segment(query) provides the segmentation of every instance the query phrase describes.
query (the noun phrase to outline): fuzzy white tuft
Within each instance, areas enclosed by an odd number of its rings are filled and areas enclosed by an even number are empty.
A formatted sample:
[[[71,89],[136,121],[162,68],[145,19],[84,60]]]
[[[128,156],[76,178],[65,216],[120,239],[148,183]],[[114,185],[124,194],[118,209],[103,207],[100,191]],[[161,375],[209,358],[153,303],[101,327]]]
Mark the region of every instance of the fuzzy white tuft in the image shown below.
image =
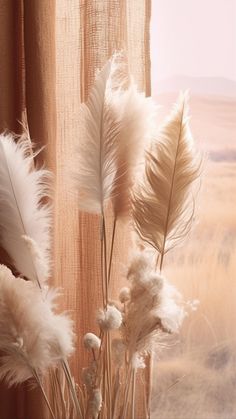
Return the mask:
[[[104,309],[100,309],[97,316],[97,320],[100,327],[103,331],[107,331],[115,329],[119,329],[122,323],[122,315],[120,311],[114,306],[113,305],[109,305]]]
[[[134,353],[132,357],[131,364],[133,369],[137,370],[138,369],[144,369],[145,367],[145,362],[143,357],[139,354],[138,353]]]
[[[99,349],[101,344],[101,339],[99,337],[92,333],[87,333],[84,335],[83,342],[84,340],[84,345],[86,349]]]
[[[74,351],[73,342],[74,336],[72,330],[72,322],[65,314],[55,314],[53,310],[55,305],[56,291],[40,291],[37,285],[29,281],[14,277],[9,269],[3,265],[0,265],[0,351],[4,354],[1,358],[0,374],[0,378],[6,378],[9,385],[17,384],[26,380],[34,375],[34,372],[43,373],[51,366],[56,365],[59,360],[67,358]]]

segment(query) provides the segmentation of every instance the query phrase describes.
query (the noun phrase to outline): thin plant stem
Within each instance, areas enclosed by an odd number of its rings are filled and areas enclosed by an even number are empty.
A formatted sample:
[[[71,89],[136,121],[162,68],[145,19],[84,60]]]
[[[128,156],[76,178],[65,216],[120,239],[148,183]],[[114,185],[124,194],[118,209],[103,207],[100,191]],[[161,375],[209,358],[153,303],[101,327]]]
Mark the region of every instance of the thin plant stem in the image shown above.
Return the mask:
[[[51,415],[53,419],[57,419],[56,418],[54,414],[49,401],[43,386],[41,382],[41,380],[39,376],[36,371],[37,370],[32,370],[33,375],[37,383],[38,384],[43,396],[48,408]]]
[[[110,334],[111,333],[107,332],[107,343],[106,347],[107,353],[107,373],[108,389],[109,395],[108,393],[109,403],[109,412],[110,418],[112,415],[112,388],[111,369],[111,359],[110,340]]]
[[[132,372],[130,362],[129,365],[127,372],[125,388],[124,398],[124,402],[122,418],[124,419],[128,416],[126,414],[128,405],[129,397],[130,388],[130,384],[132,380],[130,379],[132,378],[131,376]]]
[[[106,396],[106,401],[108,404],[107,409],[111,418],[112,413],[111,398],[112,385],[111,380],[111,357],[109,343],[109,333],[107,333],[105,337],[104,354],[103,377],[105,388],[104,388]],[[103,247],[104,251],[103,255],[104,259],[104,270],[103,268],[105,287],[105,308],[107,308],[109,297],[109,293],[108,286],[109,288],[108,277],[107,252],[107,244],[106,229],[106,225],[104,213],[102,213],[102,229]]]
[[[149,363],[149,373],[147,381],[147,398],[146,396],[147,404],[147,417],[150,418],[150,410],[151,394],[152,386],[153,368],[153,356],[152,352],[151,352],[148,357]]]
[[[134,419],[135,419],[135,400],[136,384],[136,371],[134,368],[133,373],[132,382],[133,380],[132,387],[132,411],[131,418]]]
[[[74,404],[78,415],[81,419],[83,419],[83,417],[79,402],[76,392],[74,384],[70,371],[68,364],[66,360],[63,360],[62,362],[62,366],[66,377]]]
[[[164,251],[161,255],[160,264],[160,274],[162,272],[164,257]]]
[[[105,295],[106,306],[107,308],[108,300],[108,279],[107,262],[107,246],[106,231],[106,227],[105,218],[104,214],[102,214],[103,220],[102,229],[103,227],[103,236],[104,254],[104,271],[105,275],[104,276],[105,281],[106,297]]]
[[[102,290],[103,306],[105,306],[105,289],[104,272],[104,256],[103,252],[104,248],[104,242],[103,244],[104,238],[103,222],[104,215],[102,215],[101,220],[101,226],[100,243],[100,266],[101,272],[102,286]]]
[[[93,361],[94,360],[96,363],[96,356],[94,348],[92,348]]]
[[[120,367],[118,367],[115,374],[113,390],[113,397],[112,414],[112,419],[114,419],[116,418],[116,414],[117,406],[119,398],[120,392]]]
[[[117,217],[115,215],[113,222],[112,236],[111,241],[111,245],[109,261],[108,274],[108,283],[110,283],[111,274],[111,270],[113,254],[115,238],[116,228],[117,221]]]
[[[157,253],[157,257],[156,262],[155,269],[157,272],[159,260],[160,255],[161,254]]]

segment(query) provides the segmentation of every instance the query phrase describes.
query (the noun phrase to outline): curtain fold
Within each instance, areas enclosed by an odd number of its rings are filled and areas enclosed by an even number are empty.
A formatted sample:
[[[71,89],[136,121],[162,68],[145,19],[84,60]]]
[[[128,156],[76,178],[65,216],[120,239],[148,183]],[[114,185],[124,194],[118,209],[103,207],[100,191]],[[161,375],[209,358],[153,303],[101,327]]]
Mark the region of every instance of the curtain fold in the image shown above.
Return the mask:
[[[0,90],[1,94],[0,99],[0,126],[1,132],[6,129],[14,130],[14,132],[20,132],[20,126],[19,122],[21,119],[22,110],[25,106],[24,87],[23,78],[24,80],[23,31],[23,0],[11,0],[7,1],[2,0],[0,4]]]
[[[55,42],[56,6],[55,0],[24,0],[24,40],[25,62],[25,86],[26,108],[30,134],[33,142],[45,146],[45,154],[41,153],[42,158],[45,157],[50,168],[55,169],[55,164],[54,153],[56,142],[56,59]]]
[[[75,325],[78,336],[77,344],[78,350],[71,363],[74,376],[77,381],[79,372],[87,363],[87,356],[82,347],[82,335],[88,331],[95,331],[95,313],[101,302],[100,269],[99,219],[95,216],[79,213],[75,197],[70,193],[68,185],[70,175],[71,159],[78,134],[78,111],[81,101],[85,100],[93,83],[96,72],[116,50],[125,50],[130,69],[140,89],[150,95],[150,68],[149,45],[150,0],[13,0],[0,2],[0,38],[2,43],[0,51],[1,66],[0,73],[0,122],[1,130],[7,128],[19,133],[22,112],[26,109],[31,137],[36,144],[45,146],[42,157],[55,174],[54,240],[53,249],[54,270],[52,278],[53,285],[65,288],[62,307],[69,310],[75,321]],[[0,419],[45,419],[47,415],[38,391],[29,392],[26,385],[18,389],[8,390],[1,384],[0,407]],[[121,280],[121,263],[124,259],[124,251],[129,245],[129,235],[126,228],[120,226],[115,245],[115,264],[113,268],[113,289]],[[142,412],[143,394],[140,394],[140,418],[144,417]],[[108,216],[108,227],[112,217]]]

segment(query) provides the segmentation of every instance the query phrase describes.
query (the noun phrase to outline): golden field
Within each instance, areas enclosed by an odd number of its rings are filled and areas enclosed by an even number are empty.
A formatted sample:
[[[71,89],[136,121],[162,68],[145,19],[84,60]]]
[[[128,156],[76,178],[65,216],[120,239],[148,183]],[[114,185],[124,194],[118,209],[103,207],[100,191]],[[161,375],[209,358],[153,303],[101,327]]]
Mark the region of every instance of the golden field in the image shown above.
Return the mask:
[[[236,214],[236,100],[213,97],[206,98],[200,97],[191,97],[192,132],[200,149],[206,154],[200,192],[197,199],[196,214],[193,230],[181,247],[173,251],[165,260],[164,273],[174,283],[184,296],[185,300],[196,299],[200,302],[198,310],[189,314],[175,343],[158,357],[154,359],[152,407],[152,418],[165,419],[236,419]],[[175,96],[168,94],[155,98],[163,107],[160,111],[160,121],[167,112]]]

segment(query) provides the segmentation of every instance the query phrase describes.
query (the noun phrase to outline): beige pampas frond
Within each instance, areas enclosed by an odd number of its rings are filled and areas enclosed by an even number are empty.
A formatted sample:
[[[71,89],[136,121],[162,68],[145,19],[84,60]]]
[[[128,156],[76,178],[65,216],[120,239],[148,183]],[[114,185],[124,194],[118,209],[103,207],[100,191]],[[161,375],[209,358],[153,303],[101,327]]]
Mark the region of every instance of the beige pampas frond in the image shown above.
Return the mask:
[[[0,379],[5,378],[9,386],[20,383],[36,375],[41,375],[50,367],[56,366],[58,362],[65,359],[70,356],[74,349],[73,343],[74,339],[71,319],[64,314],[54,314],[54,301],[57,295],[55,291],[48,291],[44,288],[42,292],[35,283],[14,277],[9,269],[5,265],[0,265],[0,350],[1,354],[0,363]]]
[[[181,94],[178,101],[169,117],[157,136],[146,156],[145,173],[142,183],[136,187],[133,196],[133,217],[136,229],[140,237],[146,242],[153,246],[161,255],[161,266],[164,254],[174,247],[187,234],[190,229],[194,211],[194,201],[191,193],[193,182],[199,177],[201,162],[201,158],[195,148],[189,127],[189,120],[186,94]]]
[[[50,173],[46,170],[42,169],[38,170],[34,169],[34,155],[27,139],[16,142],[11,134],[0,136],[0,241],[3,248],[7,251],[19,273],[29,279],[37,282],[41,286],[43,282],[49,277],[50,269],[50,239],[51,217],[51,209],[49,205],[41,203],[49,195],[49,183]]]

